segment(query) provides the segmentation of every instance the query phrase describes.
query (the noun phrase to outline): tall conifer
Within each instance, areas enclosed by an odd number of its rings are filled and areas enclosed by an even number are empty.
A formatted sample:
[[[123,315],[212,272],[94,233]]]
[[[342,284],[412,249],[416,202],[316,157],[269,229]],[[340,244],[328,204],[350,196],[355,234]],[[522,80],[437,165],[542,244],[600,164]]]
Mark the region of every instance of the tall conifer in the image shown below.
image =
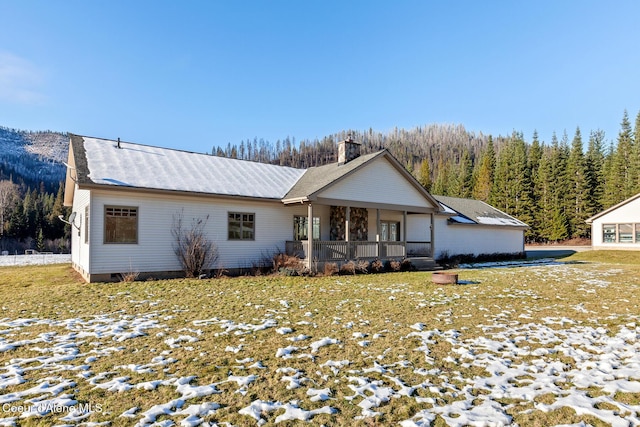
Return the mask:
[[[584,222],[588,218],[587,205],[588,190],[585,169],[585,161],[583,151],[583,144],[580,130],[578,126],[573,139],[567,163],[567,183],[569,187],[567,198],[568,202],[568,208],[566,212],[567,219],[569,226],[570,237],[587,237],[589,226]]]

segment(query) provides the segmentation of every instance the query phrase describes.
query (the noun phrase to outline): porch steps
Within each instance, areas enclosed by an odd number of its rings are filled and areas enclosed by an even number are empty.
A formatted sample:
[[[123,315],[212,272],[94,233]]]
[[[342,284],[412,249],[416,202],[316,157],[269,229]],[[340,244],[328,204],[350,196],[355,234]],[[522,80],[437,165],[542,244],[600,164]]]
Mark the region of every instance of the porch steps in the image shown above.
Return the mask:
[[[436,263],[434,259],[430,257],[411,257],[410,260],[413,266],[419,271],[429,271],[440,270],[443,268]]]

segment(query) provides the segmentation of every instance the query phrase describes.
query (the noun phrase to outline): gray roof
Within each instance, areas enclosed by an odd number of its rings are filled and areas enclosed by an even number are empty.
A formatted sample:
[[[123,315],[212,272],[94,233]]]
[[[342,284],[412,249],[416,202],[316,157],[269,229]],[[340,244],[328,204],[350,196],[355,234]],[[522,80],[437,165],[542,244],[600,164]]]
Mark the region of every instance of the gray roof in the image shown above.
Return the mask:
[[[478,200],[436,195],[432,196],[444,206],[445,212],[451,215],[449,220],[454,223],[461,224],[471,224],[501,226],[522,227],[529,227],[525,223],[505,213],[482,201]]]
[[[281,200],[305,172],[301,169],[214,156],[210,155],[124,142],[120,142],[120,149],[117,141],[72,135],[71,142],[79,184],[124,187],[202,193],[219,195],[274,199]]]
[[[378,158],[384,158],[404,176],[408,183],[414,186],[432,206],[439,208],[439,204],[395,158],[386,149],[358,157],[344,164],[335,163],[307,169],[300,169],[170,149],[70,134],[70,166],[67,177],[76,181],[81,187],[102,186],[151,190],[201,193],[211,195],[281,200],[284,204],[315,200],[317,194]],[[65,194],[65,203],[70,203],[73,196]]]
[[[386,150],[376,152],[358,157],[344,164],[333,163],[317,167],[312,167],[306,170],[304,174],[289,191],[284,198],[285,202],[289,200],[296,200],[306,198],[320,191],[345,176],[353,172],[364,164],[384,154]]]

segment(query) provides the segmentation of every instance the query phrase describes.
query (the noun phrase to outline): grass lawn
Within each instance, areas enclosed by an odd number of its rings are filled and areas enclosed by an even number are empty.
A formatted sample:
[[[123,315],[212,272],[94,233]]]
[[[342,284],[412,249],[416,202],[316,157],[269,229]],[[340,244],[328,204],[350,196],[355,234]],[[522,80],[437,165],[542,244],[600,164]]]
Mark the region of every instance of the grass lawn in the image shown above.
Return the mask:
[[[432,285],[430,272],[309,278],[261,277],[203,280],[174,280],[86,285],[65,265],[0,268],[0,425],[76,425],[108,422],[112,425],[295,425],[307,420],[319,425],[372,425],[433,426],[500,425],[543,426],[584,422],[596,426],[640,425],[640,252],[580,252],[557,263],[500,268],[459,269],[461,285]]]

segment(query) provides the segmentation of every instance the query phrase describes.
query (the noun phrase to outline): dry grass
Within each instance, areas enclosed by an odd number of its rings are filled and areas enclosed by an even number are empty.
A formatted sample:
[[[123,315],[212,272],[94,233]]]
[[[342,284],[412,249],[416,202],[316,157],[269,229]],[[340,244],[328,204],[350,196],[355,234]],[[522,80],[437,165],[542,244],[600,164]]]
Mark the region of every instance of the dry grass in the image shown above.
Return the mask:
[[[468,391],[479,406],[492,391],[469,382],[491,376],[485,367],[469,364],[456,350],[500,331],[544,327],[562,334],[568,327],[605,328],[611,337],[624,325],[638,324],[637,299],[640,292],[640,253],[606,254],[616,265],[593,262],[602,259],[602,254],[590,252],[573,255],[570,264],[556,267],[531,267],[459,270],[460,286],[433,286],[430,273],[421,272],[308,278],[270,277],[203,280],[176,280],[105,284],[85,284],[66,266],[0,268],[0,332],[0,341],[34,340],[46,333],[57,338],[70,333],[67,318],[88,322],[99,316],[125,323],[146,316],[157,323],[141,336],[115,343],[111,338],[88,337],[76,340],[80,356],[63,362],[69,368],[80,367],[96,349],[114,348],[90,363],[90,373],[112,372],[105,380],[126,376],[128,384],[195,376],[190,385],[216,384],[220,393],[188,400],[187,404],[214,402],[222,406],[204,420],[254,426],[255,420],[237,412],[257,399],[270,402],[300,401],[300,407],[308,410],[329,405],[339,412],[313,416],[313,423],[331,425],[389,425],[413,417],[417,412],[455,403]],[[174,386],[161,385],[154,390],[107,391],[95,387],[77,374],[83,370],[51,372],[40,368],[24,373],[27,383],[0,388],[0,396],[31,388],[45,377],[62,376],[77,382],[72,391],[76,400],[101,404],[106,412],[91,414],[85,421],[112,421],[112,425],[135,424],[141,416],[127,420],[118,416],[136,405],[142,411],[180,397]],[[600,419],[580,417],[569,406],[541,412],[530,399],[506,398],[498,402],[518,425],[548,425],[584,421],[601,426]],[[354,377],[363,377],[399,392],[400,386],[389,377],[400,379],[406,386],[430,382],[434,386],[418,388],[409,396],[394,397],[372,409],[381,414],[355,421],[362,413],[361,398],[347,399],[354,395]],[[37,350],[53,344],[41,343],[0,352],[0,367],[43,354]],[[512,363],[531,363],[541,358],[530,353],[551,346],[535,337],[514,343],[510,348],[524,351]],[[144,374],[123,368],[128,365],[147,365],[159,355],[176,360]],[[18,319],[48,319],[59,323],[10,328],[1,324]],[[577,366],[573,356],[558,353],[545,356],[545,362],[558,362],[568,370]],[[428,353],[416,350],[423,344],[414,325],[422,323],[425,331],[438,331],[427,345]],[[258,325],[270,320],[278,325],[253,332],[240,329],[225,330],[224,319],[228,325]],[[63,424],[56,415],[17,421],[18,425]],[[310,402],[307,389],[331,389],[331,399],[324,402]],[[287,389],[286,375],[278,367],[299,370],[300,387]],[[638,393],[616,393],[611,400],[638,406]],[[228,380],[230,373],[237,376],[257,375],[257,380],[243,388]],[[326,336],[340,341],[313,351],[308,345]],[[552,405],[558,393],[543,393],[535,399],[536,405]],[[292,345],[300,348],[288,359],[276,356],[277,350]],[[182,335],[198,340],[168,345],[168,341]],[[263,414],[267,423],[273,423],[282,410]],[[349,361],[348,365],[334,368],[324,365],[329,361]],[[520,375],[512,381],[525,385],[534,376]],[[179,425],[184,416],[160,416],[157,421],[170,419]],[[448,425],[441,413],[437,414],[432,425]],[[311,338],[296,343],[286,339],[304,334]],[[591,396],[612,395],[595,387]],[[276,332],[277,328],[290,328],[294,331],[285,335]],[[498,357],[509,342],[503,350],[486,350]],[[611,403],[602,404],[602,411],[611,409]],[[250,366],[259,361],[266,369]],[[0,419],[12,416],[0,411]]]

